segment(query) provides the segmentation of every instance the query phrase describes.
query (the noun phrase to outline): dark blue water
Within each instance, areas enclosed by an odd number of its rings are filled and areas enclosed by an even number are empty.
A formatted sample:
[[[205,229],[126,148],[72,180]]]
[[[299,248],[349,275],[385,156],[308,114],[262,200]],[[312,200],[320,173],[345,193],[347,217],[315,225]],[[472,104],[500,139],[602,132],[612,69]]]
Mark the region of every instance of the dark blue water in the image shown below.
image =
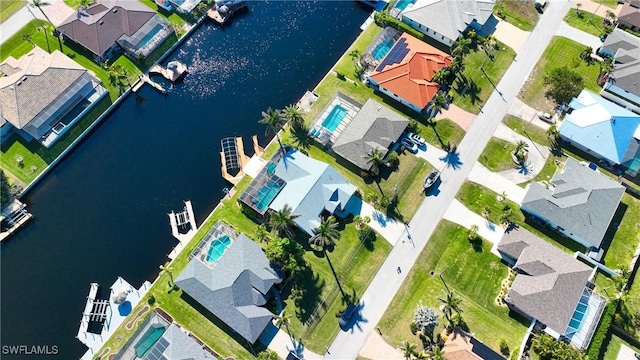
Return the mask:
[[[280,108],[297,101],[306,89],[312,89],[359,33],[359,25],[366,19],[367,11],[351,1],[339,2],[251,2],[249,14],[238,18],[223,31],[206,23],[167,60],[178,59],[189,66],[190,73],[164,97],[147,86],[139,92],[147,101],[138,105],[132,95],[85,141],[28,195],[27,199],[37,220],[1,247],[1,345],[58,345],[60,359],[76,359],[87,349],[75,338],[90,282],[98,282],[107,288],[119,274],[135,286],[158,275],[158,268],[177,241],[171,238],[167,212],[181,209],[183,200],[192,199],[198,223],[202,222],[223,195],[222,190],[227,184],[221,179],[219,154],[221,137],[242,135],[250,146],[250,135],[259,134],[262,145],[266,144],[263,125],[257,124],[261,111],[269,107]],[[2,359],[20,357],[1,354]]]

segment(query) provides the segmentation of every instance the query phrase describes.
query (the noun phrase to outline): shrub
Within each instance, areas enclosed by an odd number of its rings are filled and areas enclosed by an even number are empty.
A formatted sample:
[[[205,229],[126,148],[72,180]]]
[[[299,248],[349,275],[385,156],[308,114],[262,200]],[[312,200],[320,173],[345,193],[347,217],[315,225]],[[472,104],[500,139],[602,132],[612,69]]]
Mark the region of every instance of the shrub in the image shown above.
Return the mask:
[[[588,359],[599,359],[604,354],[604,350],[606,350],[605,341],[609,332],[611,322],[615,314],[618,302],[617,300],[608,303],[605,308],[600,319],[598,326],[595,331],[590,344],[587,350]]]
[[[418,330],[418,325],[414,322],[416,321],[412,322],[411,321],[410,328],[411,332],[413,335],[417,335],[416,334]]]
[[[510,350],[507,342],[505,339],[501,339],[499,345],[500,351],[503,355],[508,356],[509,356]]]

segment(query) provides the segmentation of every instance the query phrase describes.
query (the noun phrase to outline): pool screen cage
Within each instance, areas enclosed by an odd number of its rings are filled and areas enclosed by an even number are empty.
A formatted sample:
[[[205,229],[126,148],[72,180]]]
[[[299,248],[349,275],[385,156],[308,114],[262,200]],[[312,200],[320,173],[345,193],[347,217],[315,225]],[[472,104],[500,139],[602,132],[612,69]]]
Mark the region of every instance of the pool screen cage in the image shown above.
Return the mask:
[[[223,222],[219,220],[208,232],[196,247],[190,254],[188,258],[190,262],[190,260],[195,257],[200,258],[205,265],[211,267],[211,265],[205,261],[203,261],[203,257],[207,254],[209,246],[211,242],[222,237],[226,235],[233,241],[236,239],[238,235],[232,227]]]
[[[237,145],[236,139],[233,137],[228,137],[221,140],[221,146],[224,154],[225,160],[225,166],[227,171],[240,169],[240,158]]]
[[[388,26],[379,34],[366,49],[363,53],[361,61],[362,66],[369,71],[373,71],[379,64],[383,59],[376,59],[371,55],[378,45],[386,41],[391,41],[395,44],[402,34],[401,32],[389,26]]]
[[[144,58],[148,57],[160,44],[174,32],[173,25],[169,22],[156,15],[153,16],[153,17],[131,36],[123,35],[116,41],[120,46],[135,57]]]
[[[286,184],[286,182],[275,174],[275,170],[277,165],[284,155],[282,155],[292,149],[288,145],[284,145],[284,151],[277,151],[269,161],[250,184],[248,188],[240,195],[239,200],[243,203],[248,206],[259,214],[264,215],[268,209],[268,206],[275,196],[271,196],[271,200],[265,201],[265,197],[270,195],[269,193],[274,191],[279,192]]]

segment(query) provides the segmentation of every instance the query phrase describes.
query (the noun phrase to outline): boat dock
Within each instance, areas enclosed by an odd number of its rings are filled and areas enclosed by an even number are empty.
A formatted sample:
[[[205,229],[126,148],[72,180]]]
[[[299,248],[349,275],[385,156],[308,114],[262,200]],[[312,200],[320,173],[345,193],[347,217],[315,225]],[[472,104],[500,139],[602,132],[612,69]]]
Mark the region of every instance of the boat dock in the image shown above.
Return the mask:
[[[235,1],[222,1],[219,3],[223,5],[218,5],[218,1],[216,1],[216,7],[212,8],[207,11],[207,16],[219,25],[224,25],[228,20],[232,18],[235,13],[241,10],[248,8],[246,1]]]
[[[100,349],[122,323],[132,310],[139,302],[152,285],[149,281],[145,281],[139,289],[136,289],[121,277],[118,277],[111,287],[108,299],[97,299],[99,291],[99,285],[96,283],[91,283],[89,292],[76,338],[88,347],[87,352],[83,355],[82,359],[90,360],[95,358]],[[100,332],[96,333],[89,330],[91,323],[96,323],[100,325]]]
[[[133,87],[132,90],[135,93],[146,83],[150,85],[160,92],[161,93],[165,95],[169,92],[158,83],[151,80],[150,78],[147,74],[141,75],[140,75],[139,79]]]
[[[167,255],[172,261],[179,254],[184,247],[194,236],[198,229],[196,223],[192,203],[188,200],[184,202],[185,206],[183,211],[178,213],[172,212],[168,214],[170,223],[172,236],[176,238],[179,242],[177,246]],[[186,230],[186,232],[181,232],[181,230]]]
[[[160,74],[166,79],[172,82],[175,82],[181,78],[187,71],[187,65],[175,60],[168,63],[166,68],[161,66],[162,65],[157,64],[153,66],[149,69],[149,74]]]
[[[0,235],[0,242],[1,242],[9,238],[14,233],[32,219],[33,219],[33,215],[26,210],[26,205],[15,198],[14,200],[4,207],[0,213],[0,221],[2,221],[6,227],[1,228]]]

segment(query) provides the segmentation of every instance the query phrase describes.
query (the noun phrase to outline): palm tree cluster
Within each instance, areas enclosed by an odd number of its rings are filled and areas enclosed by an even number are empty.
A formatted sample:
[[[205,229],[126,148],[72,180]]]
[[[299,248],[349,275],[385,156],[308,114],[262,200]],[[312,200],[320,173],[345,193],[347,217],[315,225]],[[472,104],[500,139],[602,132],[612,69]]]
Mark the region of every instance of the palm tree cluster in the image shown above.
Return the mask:
[[[428,351],[419,351],[417,345],[406,340],[397,347],[403,354],[404,358],[408,360],[412,359],[419,360],[445,360],[444,352],[440,346],[434,346]]]
[[[308,149],[311,144],[311,139],[309,135],[309,130],[305,123],[302,111],[297,105],[289,105],[281,110],[269,108],[265,111],[262,112],[262,116],[258,123],[268,125],[264,135],[269,133],[270,131],[276,133],[276,138],[281,148],[282,148],[282,144],[279,132],[288,122],[290,126],[290,132],[293,138],[294,145],[299,148]]]
[[[290,238],[294,237],[293,230],[296,226],[296,225],[294,220],[301,215],[291,213],[294,212],[292,208],[289,204],[285,204],[281,210],[275,211],[270,211],[268,219],[268,223],[271,230],[276,232],[277,236],[285,236]]]

